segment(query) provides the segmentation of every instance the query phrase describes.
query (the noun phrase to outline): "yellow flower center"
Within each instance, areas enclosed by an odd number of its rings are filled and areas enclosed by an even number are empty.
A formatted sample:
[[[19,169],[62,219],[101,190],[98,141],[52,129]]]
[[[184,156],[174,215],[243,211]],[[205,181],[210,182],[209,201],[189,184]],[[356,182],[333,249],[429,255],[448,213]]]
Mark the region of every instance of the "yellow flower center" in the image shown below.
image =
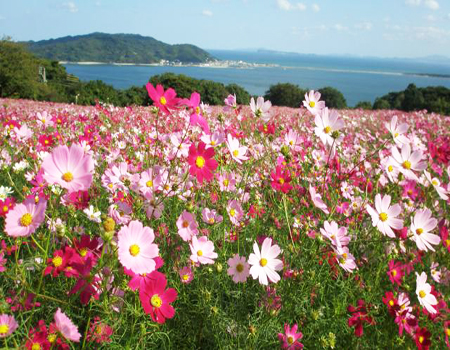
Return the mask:
[[[224,179],[223,181],[223,185],[226,186],[230,185],[229,184],[229,180],[228,179]]]
[[[167,101],[165,97],[163,95],[160,99],[160,103],[163,105],[166,105]]]
[[[259,265],[263,267],[267,265],[267,259],[263,258],[262,258],[259,263],[261,264]]]
[[[66,172],[66,173],[62,175],[62,179],[67,182],[71,182],[73,179],[73,174],[70,172]]]
[[[420,298],[424,298],[426,295],[426,294],[422,289],[419,293]]]
[[[285,180],[283,178],[279,178],[278,181],[279,184],[282,185],[284,184]]]
[[[424,340],[424,337],[423,336],[419,336],[419,343],[421,343],[422,344]]]
[[[57,268],[62,265],[63,261],[63,260],[61,256],[57,256],[52,259],[52,261],[53,265]]]
[[[50,343],[54,343],[56,341],[57,337],[57,335],[55,334],[50,334],[47,338]]]
[[[205,166],[205,162],[206,162],[204,158],[202,156],[198,156],[196,159],[196,166],[201,169],[202,168]]]
[[[310,107],[313,108],[315,107],[315,102],[314,101],[310,101],[309,104]]]
[[[388,166],[388,171],[391,172],[393,171],[393,166],[391,165]]]
[[[391,273],[392,275],[394,278],[397,274],[397,271],[394,269],[394,271],[393,269]]]
[[[47,139],[43,142],[47,145],[49,144],[49,141]]]
[[[189,222],[185,220],[184,222],[183,220],[182,226],[183,228],[187,228],[189,226]]]
[[[331,127],[330,126],[326,126],[323,131],[325,131],[323,132],[327,134],[330,133],[331,129]]]
[[[231,209],[230,212],[230,216],[234,217],[236,213],[235,209]]]
[[[27,227],[31,225],[33,220],[33,216],[29,213],[25,213],[20,219],[20,224],[25,227]]]
[[[447,248],[448,247],[450,246],[450,239],[446,239],[448,240],[445,240],[445,244]]]
[[[8,206],[4,205],[2,209],[5,214],[8,210]]]
[[[287,343],[289,344],[293,344],[294,340],[292,336],[289,336],[287,339]],[[311,103],[315,104],[313,103],[315,102],[311,102],[310,103],[311,106]]]
[[[391,300],[390,299],[389,304],[391,307],[395,305],[393,304],[395,304],[393,300]]]
[[[7,334],[9,330],[9,326],[5,324],[1,324],[3,325],[0,325],[0,334]]]
[[[416,228],[416,233],[417,235],[421,235],[423,233],[423,229],[422,228],[418,228],[417,230]]]
[[[445,332],[447,336],[450,336],[450,328],[446,328]]]
[[[33,343],[31,349],[32,350],[41,350],[41,347],[39,343]]]
[[[87,253],[87,249],[86,248],[82,248],[79,253],[81,255],[79,256],[85,257]]]
[[[198,250],[197,253],[198,256],[203,256],[203,254],[202,250]]]
[[[234,150],[233,153],[234,157],[237,157],[239,155],[239,151],[238,150]]]
[[[212,216],[208,221],[209,221],[210,224],[214,224],[215,220]]]
[[[140,247],[138,245],[134,244],[130,246],[129,250],[130,254],[134,257],[138,255],[140,251]]]
[[[433,179],[435,180],[432,180],[433,187],[434,186],[438,186],[438,184],[439,184],[437,180]]]
[[[399,136],[399,133],[395,133],[394,135],[394,139],[395,138]]]
[[[161,307],[162,303],[162,299],[156,294],[151,297],[151,302],[152,306],[157,308]]]
[[[240,263],[236,265],[236,271],[240,273],[244,270],[244,268],[243,264]]]
[[[388,217],[387,213],[382,212],[382,213],[379,214],[379,219],[383,222],[387,221]]]
[[[154,181],[150,180],[146,182],[146,186],[149,187],[153,187],[153,182]]]
[[[186,281],[189,279],[189,275],[188,274],[184,274],[182,277],[183,280]]]
[[[216,145],[216,141],[212,140],[211,140],[210,144],[212,145],[210,146],[215,146]]]
[[[198,116],[200,113],[200,108],[198,105],[195,109],[195,112]]]
[[[403,168],[409,170],[411,167],[411,162],[407,160],[402,163]]]

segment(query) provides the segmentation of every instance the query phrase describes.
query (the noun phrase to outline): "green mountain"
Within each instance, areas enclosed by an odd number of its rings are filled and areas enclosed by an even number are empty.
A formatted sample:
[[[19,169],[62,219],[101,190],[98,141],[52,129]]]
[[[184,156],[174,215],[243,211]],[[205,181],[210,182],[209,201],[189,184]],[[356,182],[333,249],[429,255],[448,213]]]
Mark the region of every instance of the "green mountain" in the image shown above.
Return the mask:
[[[93,33],[88,35],[70,36],[47,40],[26,42],[30,51],[40,57],[57,61],[84,62],[102,62],[109,63],[113,62],[122,63],[138,63],[142,64],[157,63],[162,60],[177,61],[184,63],[200,63],[214,60],[213,56],[196,46],[187,44],[170,45],[157,40],[151,37],[146,37],[134,34],[117,34]]]

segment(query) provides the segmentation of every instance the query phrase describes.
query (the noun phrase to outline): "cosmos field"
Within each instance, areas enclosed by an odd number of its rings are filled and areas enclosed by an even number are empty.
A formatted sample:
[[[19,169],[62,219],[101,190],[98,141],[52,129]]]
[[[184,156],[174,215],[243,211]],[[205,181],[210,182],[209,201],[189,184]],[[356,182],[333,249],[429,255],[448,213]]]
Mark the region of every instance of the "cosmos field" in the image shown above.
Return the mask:
[[[0,100],[0,347],[34,349],[185,349],[352,349],[443,349],[449,347],[450,219],[450,117],[419,112],[344,110],[328,110],[316,92],[307,93],[303,105],[296,109],[276,107],[259,97],[248,106],[238,106],[231,94],[225,101],[225,107],[204,105],[196,92],[188,99],[178,99],[174,90],[146,85],[154,106],[119,108],[101,103],[91,107],[7,99]]]

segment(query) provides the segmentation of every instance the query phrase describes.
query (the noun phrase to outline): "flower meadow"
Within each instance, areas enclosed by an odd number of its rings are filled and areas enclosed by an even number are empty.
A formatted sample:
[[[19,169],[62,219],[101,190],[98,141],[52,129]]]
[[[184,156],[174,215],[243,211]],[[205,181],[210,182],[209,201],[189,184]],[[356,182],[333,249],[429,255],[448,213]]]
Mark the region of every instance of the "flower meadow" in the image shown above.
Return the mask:
[[[261,97],[246,106],[237,106],[235,96],[227,96],[225,107],[204,105],[198,92],[189,99],[178,99],[175,90],[146,85],[154,106],[120,108],[100,103],[93,107],[1,99],[0,172],[0,347],[23,349],[163,349],[176,348],[197,349],[351,349],[407,349],[450,348],[450,235],[450,117],[422,112],[407,113],[395,111],[329,110],[318,92],[311,91],[298,109],[275,107]]]

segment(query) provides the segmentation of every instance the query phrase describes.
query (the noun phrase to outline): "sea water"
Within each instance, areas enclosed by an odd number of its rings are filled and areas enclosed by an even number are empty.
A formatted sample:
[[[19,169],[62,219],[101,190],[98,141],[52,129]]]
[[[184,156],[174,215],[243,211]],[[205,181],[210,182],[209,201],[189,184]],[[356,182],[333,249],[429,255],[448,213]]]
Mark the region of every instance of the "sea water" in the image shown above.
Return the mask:
[[[270,52],[245,52],[209,50],[211,54],[220,60],[240,61],[259,64],[254,67],[232,68],[227,68],[187,66],[146,66],[105,64],[95,65],[64,64],[68,72],[78,77],[83,81],[94,80],[101,80],[119,89],[125,89],[133,86],[142,86],[146,84],[151,76],[171,72],[178,74],[183,74],[198,79],[212,80],[226,84],[235,83],[240,85],[253,95],[264,95],[271,85],[286,82],[296,84],[302,88],[317,89],[327,86],[334,87],[343,93],[349,106],[353,106],[360,101],[367,101],[374,102],[375,98],[391,92],[404,90],[411,82],[419,87],[434,86],[444,86],[450,89],[450,62],[441,61],[437,62],[423,62],[416,60],[387,59],[306,55],[274,53]]]

